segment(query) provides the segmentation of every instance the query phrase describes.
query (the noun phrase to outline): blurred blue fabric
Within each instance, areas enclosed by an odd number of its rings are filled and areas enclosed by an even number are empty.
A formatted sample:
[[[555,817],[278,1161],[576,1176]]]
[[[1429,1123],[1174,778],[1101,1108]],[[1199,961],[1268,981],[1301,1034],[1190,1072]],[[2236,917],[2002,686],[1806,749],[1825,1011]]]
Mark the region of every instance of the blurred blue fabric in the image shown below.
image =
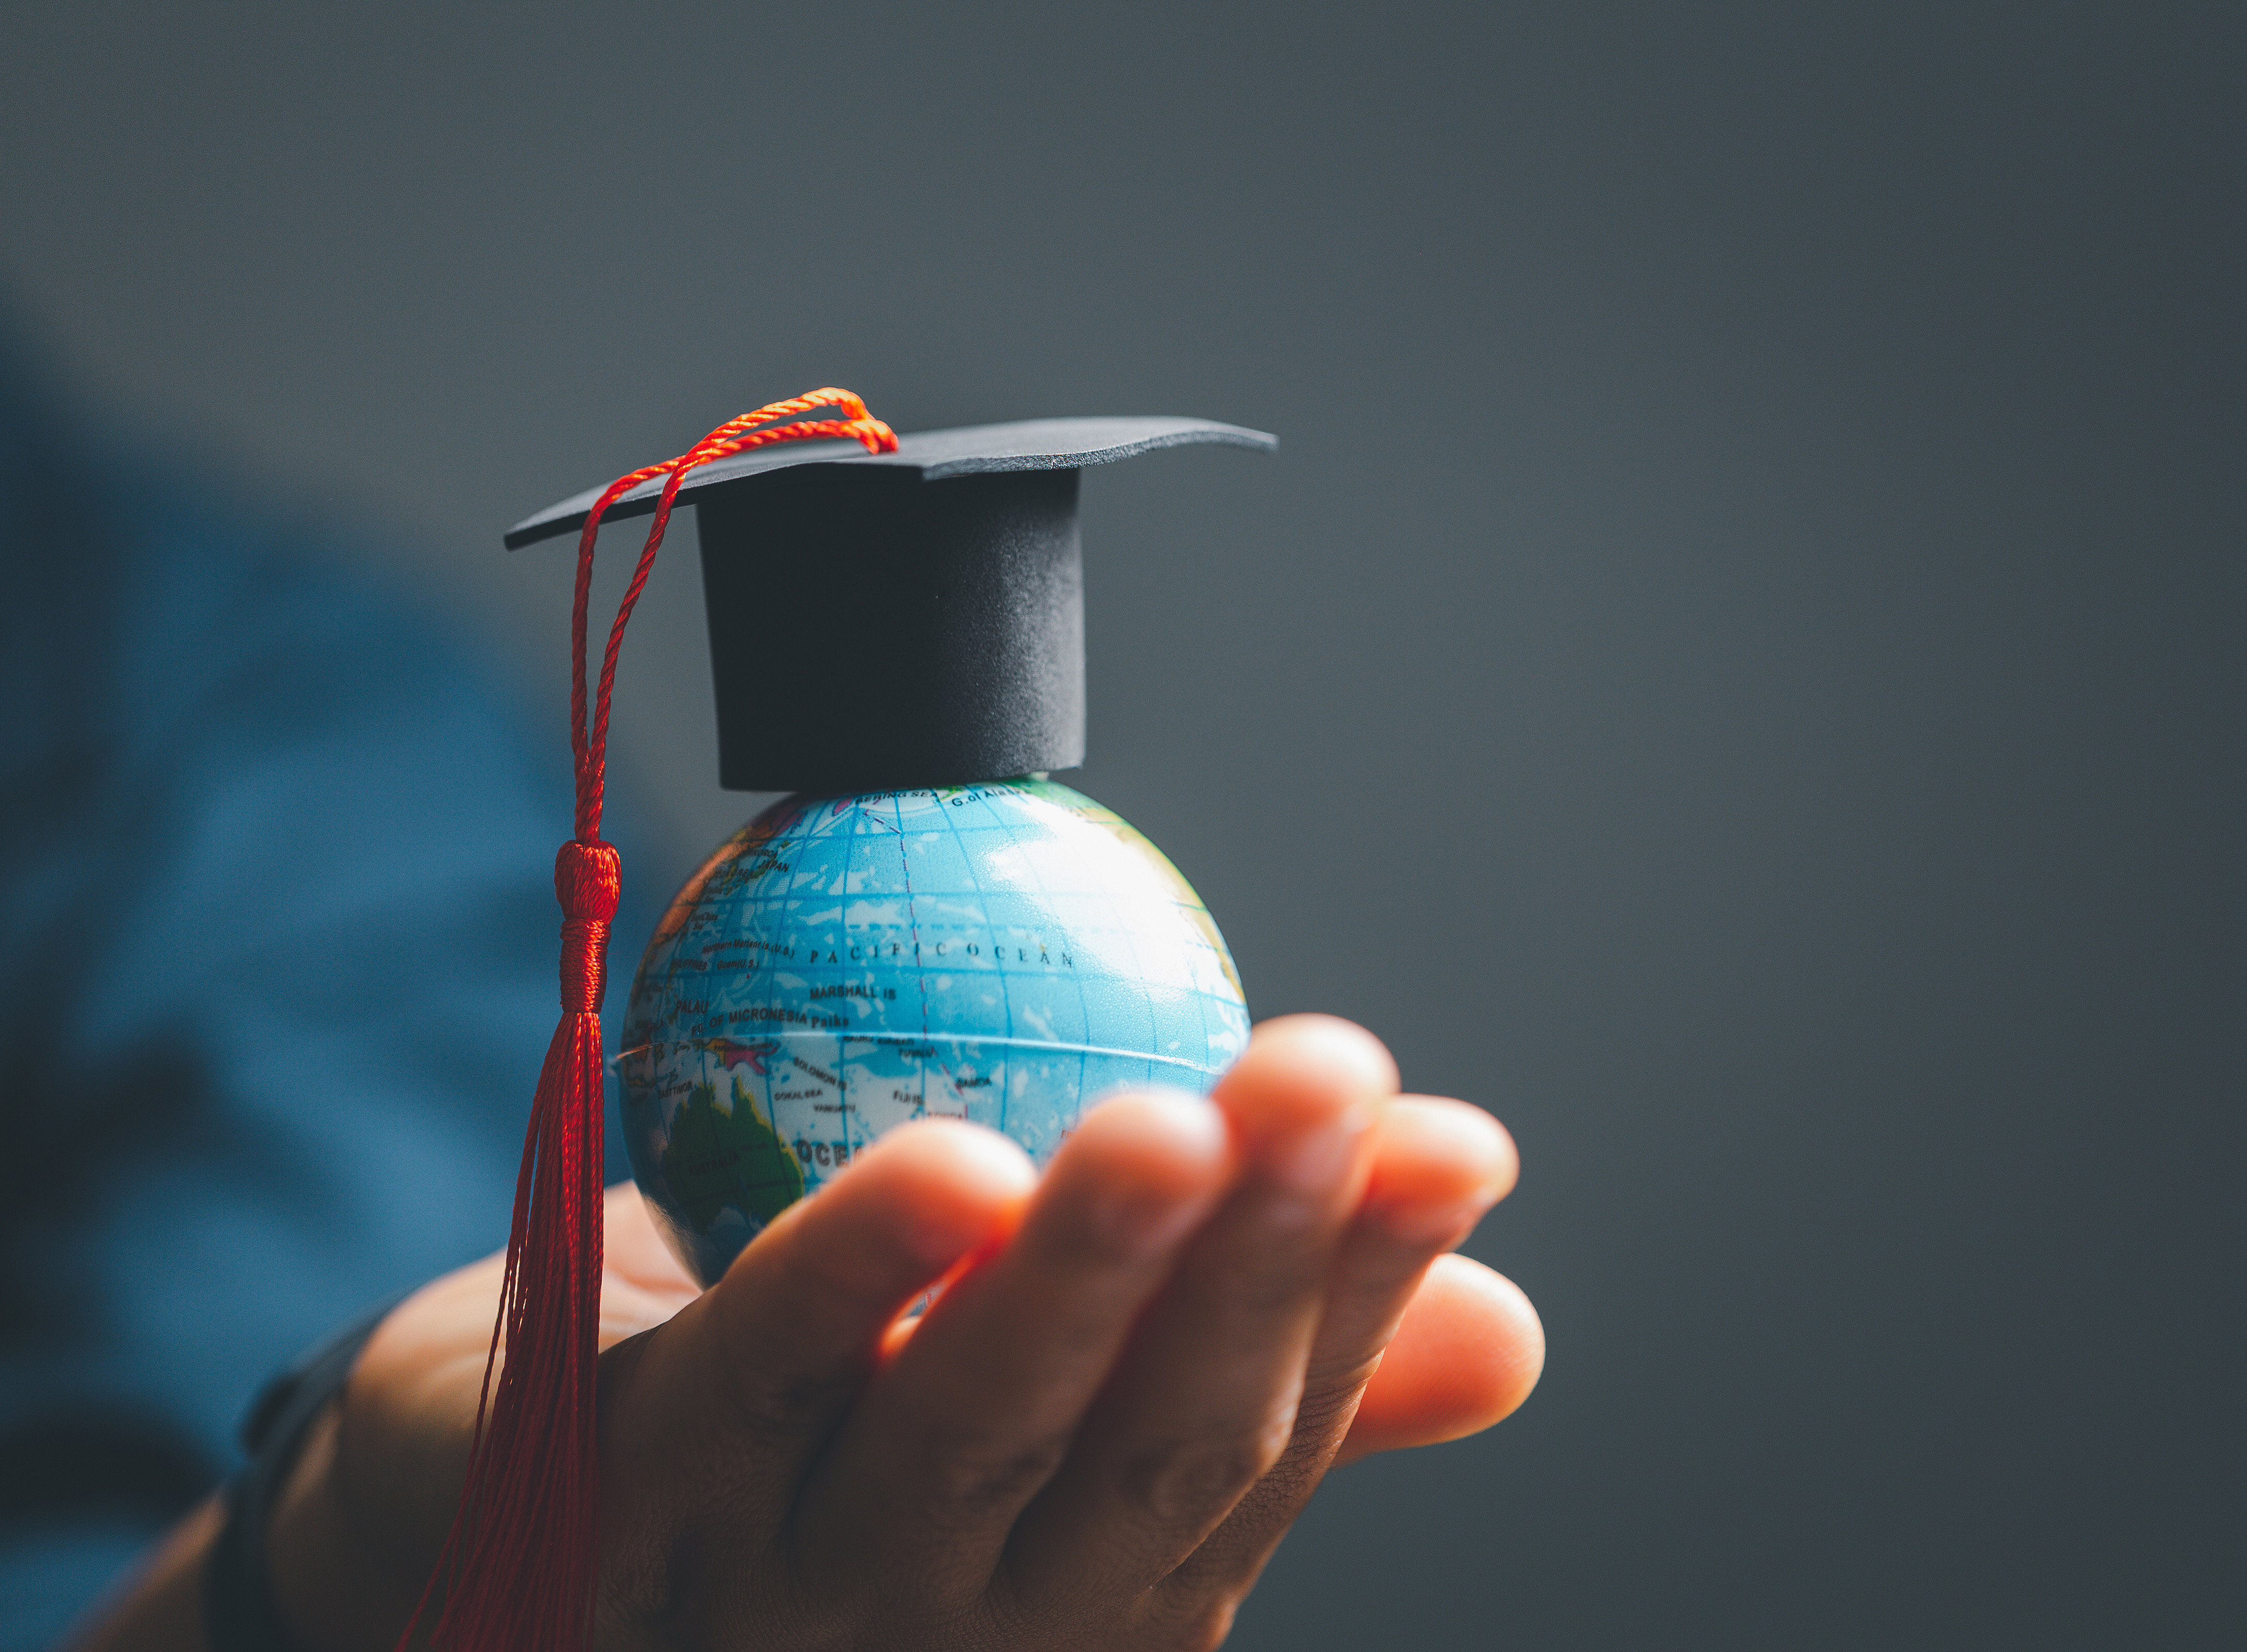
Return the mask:
[[[146,1542],[237,1460],[232,1431],[259,1381],[309,1341],[368,1305],[502,1244],[529,1092],[557,1014],[553,850],[569,829],[565,754],[527,745],[500,695],[413,610],[316,550],[318,528],[244,509],[154,461],[83,440],[0,340],[0,1021],[6,1032],[0,1100],[11,1170],[0,1240],[0,1649],[46,1645]]]

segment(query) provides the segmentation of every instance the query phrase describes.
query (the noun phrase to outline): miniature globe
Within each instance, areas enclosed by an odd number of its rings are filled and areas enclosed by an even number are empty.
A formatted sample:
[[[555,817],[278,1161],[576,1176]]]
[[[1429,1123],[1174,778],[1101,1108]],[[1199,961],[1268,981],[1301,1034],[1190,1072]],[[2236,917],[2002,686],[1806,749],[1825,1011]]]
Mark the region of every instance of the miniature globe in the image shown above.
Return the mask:
[[[886,1130],[931,1115],[964,1118],[1004,1131],[1042,1165],[1089,1105],[1119,1089],[1164,1086],[1205,1093],[1246,1046],[1249,1019],[1232,958],[1205,906],[1160,851],[1114,813],[1062,784],[1028,777],[969,787],[781,801],[742,828],[679,892],[650,944],[632,986],[618,1059],[623,1127],[636,1178],[680,1259],[706,1285],[782,1209],[832,1178]]]

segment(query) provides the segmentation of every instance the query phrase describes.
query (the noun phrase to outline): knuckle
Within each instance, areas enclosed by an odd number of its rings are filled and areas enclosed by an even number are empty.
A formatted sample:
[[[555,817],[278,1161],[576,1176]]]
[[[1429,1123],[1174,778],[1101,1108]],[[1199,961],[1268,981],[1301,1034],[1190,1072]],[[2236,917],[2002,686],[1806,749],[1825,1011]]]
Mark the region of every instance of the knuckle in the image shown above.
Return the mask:
[[[727,1420],[738,1436],[793,1449],[800,1446],[808,1424],[836,1415],[855,1397],[864,1382],[858,1372],[846,1374],[773,1374],[764,1378],[736,1379],[719,1386],[727,1402]]]
[[[1212,1297],[1229,1304],[1232,1311],[1245,1321],[1283,1321],[1293,1318],[1304,1304],[1321,1296],[1327,1272],[1322,1246],[1290,1244],[1271,1253],[1233,1259],[1231,1265],[1206,1268],[1205,1275]]]
[[[957,1431],[934,1440],[924,1457],[920,1478],[932,1501],[946,1509],[972,1513],[1013,1507],[1026,1502],[1055,1475],[1066,1455],[1067,1439],[1051,1437],[1027,1443],[986,1434]]]
[[[1248,1427],[1212,1437],[1177,1442],[1137,1454],[1124,1464],[1123,1489],[1126,1497],[1156,1523],[1165,1526],[1199,1524],[1232,1505],[1280,1459],[1293,1432],[1293,1409]]]
[[[1300,1438],[1315,1441],[1339,1430],[1346,1430],[1355,1415],[1364,1389],[1380,1362],[1377,1357],[1342,1370],[1315,1375],[1308,1380],[1295,1415],[1295,1435]]]

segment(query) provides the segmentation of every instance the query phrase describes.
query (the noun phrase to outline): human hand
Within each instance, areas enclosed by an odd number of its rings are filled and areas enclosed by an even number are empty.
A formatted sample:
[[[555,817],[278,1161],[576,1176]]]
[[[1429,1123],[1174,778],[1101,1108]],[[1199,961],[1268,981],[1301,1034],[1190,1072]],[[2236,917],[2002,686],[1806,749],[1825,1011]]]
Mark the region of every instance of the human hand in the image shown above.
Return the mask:
[[[1387,1052],[1346,1022],[1302,1016],[1265,1024],[1212,1099],[1128,1096],[1091,1110],[1041,1180],[1012,1143],[972,1126],[930,1121],[892,1131],[820,1194],[786,1211],[706,1294],[678,1270],[629,1186],[610,1192],[602,1316],[602,1541],[595,1646],[642,1652],[740,1649],[1171,1649],[1215,1646],[1274,1546],[1335,1460],[1475,1431],[1518,1406],[1542,1365],[1542,1332],[1526,1299],[1495,1273],[1447,1253],[1514,1179],[1513,1143],[1486,1115],[1458,1102],[1398,1096]],[[500,1277],[493,1258],[427,1287],[393,1314],[364,1352],[342,1405],[311,1438],[269,1538],[277,1604],[303,1645],[326,1652],[390,1652],[454,1512]],[[941,1294],[921,1317],[905,1310],[939,1282]]]

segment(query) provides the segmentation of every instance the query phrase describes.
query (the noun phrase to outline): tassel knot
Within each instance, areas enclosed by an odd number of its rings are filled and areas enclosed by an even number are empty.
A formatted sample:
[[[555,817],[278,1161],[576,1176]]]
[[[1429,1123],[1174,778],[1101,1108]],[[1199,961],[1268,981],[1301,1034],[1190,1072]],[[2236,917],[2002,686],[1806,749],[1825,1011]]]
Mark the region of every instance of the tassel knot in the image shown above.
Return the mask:
[[[575,922],[595,922],[606,925],[614,917],[620,894],[620,858],[614,846],[604,841],[572,840],[563,844],[557,853],[555,868],[555,890],[566,919]]]
[[[613,846],[604,842],[585,843],[575,840],[564,843],[557,856],[555,877],[557,898],[564,911],[560,965],[560,1003],[564,1014],[598,1014],[604,994],[607,941],[620,890],[620,860]]]

